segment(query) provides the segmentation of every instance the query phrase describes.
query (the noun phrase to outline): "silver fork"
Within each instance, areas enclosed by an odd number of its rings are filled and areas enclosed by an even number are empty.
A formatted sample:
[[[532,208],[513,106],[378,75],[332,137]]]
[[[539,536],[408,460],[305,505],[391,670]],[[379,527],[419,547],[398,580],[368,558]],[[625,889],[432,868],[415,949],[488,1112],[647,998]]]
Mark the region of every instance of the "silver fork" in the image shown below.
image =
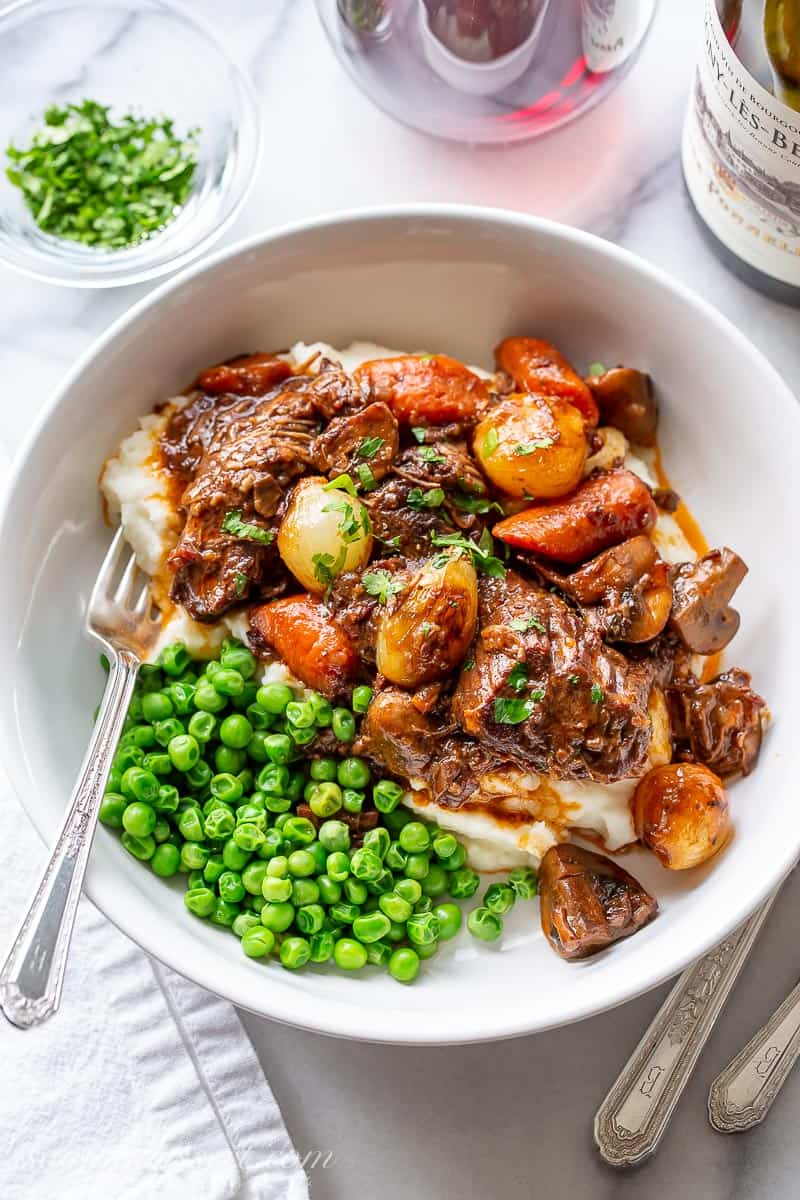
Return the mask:
[[[159,625],[151,616],[149,581],[139,569],[131,551],[126,556],[121,528],[116,534],[101,567],[87,609],[85,631],[101,642],[111,663],[103,699],[58,840],[0,973],[0,1008],[12,1023],[25,1029],[45,1022],[59,1007],[68,952],[80,894],[104,790],[136,680],[139,665],[158,637]]]

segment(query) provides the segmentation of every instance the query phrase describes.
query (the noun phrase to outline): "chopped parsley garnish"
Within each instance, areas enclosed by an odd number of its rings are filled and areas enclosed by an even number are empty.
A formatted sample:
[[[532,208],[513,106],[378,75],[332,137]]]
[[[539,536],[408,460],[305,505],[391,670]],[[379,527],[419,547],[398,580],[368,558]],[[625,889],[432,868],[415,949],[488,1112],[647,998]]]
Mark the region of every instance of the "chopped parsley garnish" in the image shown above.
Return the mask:
[[[420,629],[423,638],[426,639],[430,636],[433,631],[433,626],[428,622],[426,621],[421,624]]]
[[[544,694],[540,689],[526,699],[518,698],[496,698],[494,702],[494,719],[496,723],[501,724],[517,725],[528,719],[534,710],[535,703],[542,699]]]
[[[513,454],[519,456],[527,456],[533,454],[536,450],[551,448],[554,444],[554,438],[543,438],[530,442],[519,443],[513,447]]]
[[[352,497],[357,497],[357,490],[352,478],[349,474],[345,473],[334,478],[323,486],[323,490],[328,491],[336,489],[347,491]]]
[[[442,455],[438,453],[435,447],[431,446],[422,446],[419,452],[420,456],[425,462],[433,464],[443,464],[447,461]]]
[[[568,678],[569,683],[573,686],[577,686],[580,682],[580,677],[576,674],[571,674]]]
[[[375,534],[377,541],[381,542],[387,549],[399,552],[401,539],[400,534],[387,539],[382,538]]]
[[[482,454],[485,459],[492,455],[499,445],[499,437],[496,429],[491,426],[484,440],[482,448]]]
[[[253,541],[265,545],[271,544],[275,537],[275,533],[260,526],[242,521],[241,510],[232,510],[226,513],[221,525],[221,530],[242,540]]]
[[[528,682],[528,671],[526,663],[517,663],[511,671],[506,681],[506,685],[513,690],[517,692],[521,692],[525,690]]]
[[[601,375],[607,372],[607,367],[602,362],[594,362],[589,365],[588,370],[588,376],[592,377]]]
[[[346,560],[346,547],[342,546],[336,558],[329,554],[315,554],[312,558],[315,576],[319,583],[325,587],[326,593],[330,590],[334,581],[342,569]]]
[[[357,450],[358,456],[365,459],[372,459],[379,451],[385,443],[385,438],[378,436],[374,436],[363,439]]]
[[[533,629],[542,634],[546,634],[546,629],[543,623],[535,616],[530,616],[511,619],[510,628],[515,631],[523,633]]]
[[[435,356],[432,354],[422,354],[417,356],[419,361],[424,362],[429,362],[433,361]]]
[[[488,497],[455,493],[451,498],[453,505],[462,511],[475,514],[486,514],[495,509],[503,516],[503,509],[497,502],[491,501]]]
[[[377,481],[371,468],[366,463],[358,465],[357,472],[361,486],[365,492],[373,491],[377,486]]]
[[[356,507],[348,498],[330,502],[322,508],[322,512],[341,512],[342,514],[337,530],[345,545],[349,544],[370,533],[371,526],[367,512],[359,502]]]
[[[604,697],[604,693],[601,687],[597,683],[593,683],[591,688],[590,697],[593,704],[599,704],[603,702]]]
[[[484,529],[478,544],[460,533],[440,534],[432,530],[430,535],[433,545],[440,548],[449,547],[469,555],[476,569],[489,576],[497,578],[505,578],[505,567],[494,552],[494,542],[488,530]],[[442,560],[446,561],[446,556],[438,556],[433,560],[435,565],[443,565]]]
[[[248,577],[244,574],[238,571],[235,575],[235,586],[236,594],[239,598],[243,595],[248,583]]]
[[[411,428],[411,432],[416,440],[420,444],[424,444],[426,440],[427,432],[426,428],[417,426]]]
[[[469,670],[473,669],[475,665],[475,658],[471,658],[464,663],[464,669]]]
[[[361,582],[363,589],[370,595],[375,596],[380,604],[386,604],[389,598],[402,590],[402,583],[391,576],[389,572],[381,569],[363,574]]]
[[[445,494],[442,488],[434,488],[424,492],[419,487],[415,487],[409,490],[406,500],[409,506],[416,509],[440,508],[445,498]]]
[[[176,217],[192,189],[197,161],[194,129],[183,140],[175,134],[173,122],[165,117],[144,118],[130,113],[111,120],[109,107],[86,98],[80,103],[49,107],[44,114],[44,123],[24,149],[10,144],[5,152],[10,162],[5,175],[20,191],[37,225],[47,233],[84,244],[113,249],[135,245],[153,236]]]

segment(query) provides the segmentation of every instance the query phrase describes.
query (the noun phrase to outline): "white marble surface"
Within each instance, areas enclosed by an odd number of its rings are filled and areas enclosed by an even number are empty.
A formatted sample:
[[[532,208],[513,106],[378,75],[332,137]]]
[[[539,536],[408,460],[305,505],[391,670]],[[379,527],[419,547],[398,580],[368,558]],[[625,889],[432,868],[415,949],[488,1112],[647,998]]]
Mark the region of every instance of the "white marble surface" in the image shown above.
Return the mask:
[[[726,1138],[712,1132],[705,1119],[705,1096],[710,1080],[796,981],[799,880],[789,881],[655,1160],[632,1174],[618,1174],[603,1166],[592,1151],[591,1118],[602,1096],[660,1002],[663,990],[574,1028],[497,1045],[417,1050],[343,1043],[245,1018],[300,1153],[326,1156],[310,1171],[315,1200],[361,1197],[368,1200],[523,1198],[700,1195],[706,1200],[795,1197],[800,1074],[791,1079],[766,1126],[749,1134]],[[192,7],[210,20],[250,68],[260,97],[269,147],[260,178],[228,241],[289,220],[340,208],[405,200],[454,200],[512,207],[576,224],[628,246],[699,291],[750,334],[799,392],[798,315],[747,290],[710,256],[696,231],[683,193],[676,148],[700,30],[700,6],[690,0],[663,0],[649,44],[635,70],[609,102],[555,138],[511,149],[475,150],[435,142],[394,124],[363,99],[343,73],[324,41],[310,0],[194,0]],[[78,354],[146,289],[75,293],[27,281],[0,268],[0,358],[5,395],[0,411],[0,452],[13,453],[36,410]]]

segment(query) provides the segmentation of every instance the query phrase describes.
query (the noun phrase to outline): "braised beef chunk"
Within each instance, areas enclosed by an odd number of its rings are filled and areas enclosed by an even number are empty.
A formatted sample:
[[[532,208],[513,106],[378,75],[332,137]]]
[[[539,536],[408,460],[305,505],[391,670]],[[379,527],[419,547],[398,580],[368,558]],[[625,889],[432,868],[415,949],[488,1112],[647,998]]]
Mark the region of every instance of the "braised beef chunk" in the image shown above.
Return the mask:
[[[633,368],[615,367],[586,381],[599,408],[602,422],[618,428],[632,442],[645,445],[655,445],[658,420],[658,409],[650,376]]]
[[[732,640],[739,627],[739,615],[730,605],[730,601],[747,572],[747,567],[741,558],[727,547],[720,550],[713,550],[695,562],[682,563],[672,571],[673,603],[670,626],[691,652],[707,655],[720,651]]]
[[[357,480],[359,467],[367,468],[378,482],[384,477],[398,451],[399,435],[397,421],[384,403],[373,403],[351,415],[334,418],[316,440],[313,449],[314,461],[320,471],[330,475],[349,473]]]
[[[411,575],[408,564],[403,557],[393,557],[372,562],[366,570],[346,572],[337,577],[327,598],[327,604],[337,623],[347,634],[363,659],[374,664],[377,630],[377,620],[382,607],[377,596],[367,591],[363,585],[363,575],[385,574],[405,586]]]
[[[452,718],[463,730],[501,758],[557,778],[590,779],[603,783],[636,776],[644,769],[651,736],[648,703],[654,673],[646,662],[635,663],[605,645],[597,632],[560,598],[508,569],[505,579],[480,578],[480,631],[472,653],[474,664],[463,669],[452,699]]]
[[[636,932],[657,914],[658,904],[634,877],[606,857],[572,844],[560,844],[550,848],[542,860],[539,872],[540,911],[542,930],[553,948],[561,957],[570,960],[585,958]]]
[[[362,393],[353,380],[343,369],[340,363],[324,358],[319,361],[317,374],[311,377],[310,395],[316,411],[326,421],[330,421],[337,417],[357,411],[363,407],[365,402]]]
[[[684,682],[675,684],[666,691],[672,720],[673,734],[679,756],[703,764],[722,777],[738,774],[747,775],[753,769],[759,754],[762,737],[762,718],[765,712],[765,701],[750,688],[750,674],[735,667],[707,683]]]
[[[187,406],[195,411],[195,420],[184,410],[173,416],[161,441],[166,460],[173,459],[180,475],[193,475],[180,500],[187,518],[180,541],[168,559],[175,573],[170,595],[198,621],[212,621],[232,606],[254,595],[265,599],[281,593],[287,577],[274,544],[278,522],[277,512],[287,488],[311,462],[311,446],[318,423],[309,380],[293,380],[283,388],[264,397],[225,398],[213,409],[202,399]]]
[[[432,546],[431,533],[448,534],[456,531],[454,525],[441,505],[434,507],[425,507],[423,490],[403,479],[390,476],[373,491],[362,497],[368,509],[374,535],[382,549],[389,550],[410,558],[424,557],[430,555]],[[420,497],[418,505],[414,506],[418,492]]]

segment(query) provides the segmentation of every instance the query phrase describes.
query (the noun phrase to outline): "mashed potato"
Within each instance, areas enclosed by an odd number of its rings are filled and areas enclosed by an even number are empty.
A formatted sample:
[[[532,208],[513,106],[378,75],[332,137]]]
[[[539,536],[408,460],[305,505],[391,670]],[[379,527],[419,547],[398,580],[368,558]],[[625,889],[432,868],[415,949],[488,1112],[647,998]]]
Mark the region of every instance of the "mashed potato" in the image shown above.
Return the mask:
[[[636,840],[629,804],[637,781],[598,784],[560,781],[511,770],[482,780],[483,799],[492,799],[491,808],[479,803],[453,811],[432,804],[423,780],[415,780],[406,798],[407,806],[458,834],[467,845],[470,862],[478,869],[492,871],[529,863],[536,865],[550,846],[565,839],[571,829],[586,830],[612,851]],[[181,639],[195,656],[212,656],[226,635],[247,639],[247,615],[233,614],[212,625],[199,624],[169,602],[169,570],[165,561],[178,540],[182,524],[168,476],[161,463],[157,442],[173,411],[187,401],[182,396],[169,399],[158,414],[142,417],[139,429],[126,438],[106,464],[100,482],[110,518],[120,522],[142,568],[154,579],[154,593],[165,617],[162,636],[152,655],[155,659],[163,645]],[[404,353],[369,342],[356,342],[339,351],[324,343],[299,343],[286,356],[296,366],[318,355],[338,359],[349,372],[366,360]],[[694,559],[696,555],[673,517],[660,511],[653,538],[662,556],[670,562]],[[651,765],[669,761],[671,754],[669,726],[663,699],[659,694],[650,706],[653,735],[650,754]],[[653,464],[631,451],[623,437],[625,465],[652,486],[658,486]],[[286,682],[302,695],[306,689],[279,663],[264,667],[264,680]],[[488,379],[490,373],[473,366],[472,370]]]

